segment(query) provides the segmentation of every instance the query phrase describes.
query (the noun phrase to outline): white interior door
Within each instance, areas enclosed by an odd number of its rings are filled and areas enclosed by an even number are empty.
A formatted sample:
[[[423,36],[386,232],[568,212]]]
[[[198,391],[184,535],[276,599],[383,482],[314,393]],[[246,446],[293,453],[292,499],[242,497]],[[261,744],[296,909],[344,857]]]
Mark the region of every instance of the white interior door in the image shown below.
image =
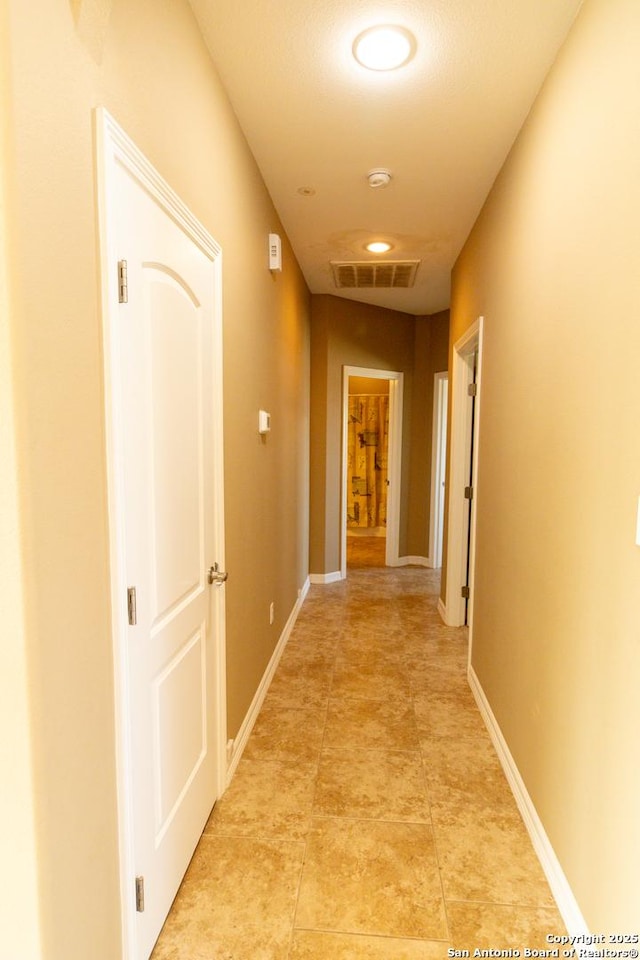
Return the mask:
[[[448,377],[444,377],[439,383],[440,397],[439,445],[438,454],[439,468],[437,482],[437,503],[436,510],[437,514],[438,532],[436,543],[436,567],[440,568],[442,563],[444,516],[446,481],[446,460],[448,405]]]
[[[218,576],[209,584],[208,568],[224,562],[221,504],[222,452],[220,429],[219,343],[215,333],[219,277],[209,250],[175,216],[161,196],[153,194],[129,166],[115,162],[109,177],[109,271],[115,280],[119,264],[126,262],[126,302],[119,303],[111,315],[115,455],[119,487],[116,498],[122,589],[128,599],[126,632],[122,653],[123,726],[127,742],[126,791],[128,798],[131,896],[139,885],[131,938],[135,960],[146,960],[151,952],[212,807],[222,789],[220,755],[224,738],[221,696],[224,583]]]
[[[431,492],[430,554],[434,568],[440,568],[442,563],[446,469],[447,424],[448,414],[448,373],[436,373],[434,379],[434,405],[432,457]]]

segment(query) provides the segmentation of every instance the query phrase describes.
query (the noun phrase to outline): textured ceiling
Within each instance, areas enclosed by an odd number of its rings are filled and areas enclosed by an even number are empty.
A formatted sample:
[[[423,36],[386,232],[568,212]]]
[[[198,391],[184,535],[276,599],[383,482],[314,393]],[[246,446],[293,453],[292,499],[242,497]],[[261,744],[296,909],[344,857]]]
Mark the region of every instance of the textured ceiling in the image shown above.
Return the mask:
[[[208,46],[312,292],[336,294],[331,260],[422,260],[413,289],[339,290],[339,295],[416,314],[431,313],[449,306],[451,267],[573,21],[582,0],[277,0],[190,0]],[[366,71],[354,61],[350,48],[356,34],[376,23],[397,23],[411,30],[417,39],[417,53],[406,67],[386,74]],[[367,172],[381,165],[394,175],[389,187],[373,190],[367,184]],[[365,242],[387,238],[394,248],[381,258],[364,251]],[[300,195],[299,188],[311,188],[312,196]]]

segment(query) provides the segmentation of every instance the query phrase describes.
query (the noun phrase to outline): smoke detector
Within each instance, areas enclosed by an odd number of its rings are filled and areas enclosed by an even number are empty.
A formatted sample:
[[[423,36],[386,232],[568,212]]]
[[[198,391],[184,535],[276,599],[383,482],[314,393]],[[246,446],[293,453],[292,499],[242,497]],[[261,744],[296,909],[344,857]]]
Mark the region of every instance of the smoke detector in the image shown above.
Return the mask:
[[[391,173],[389,170],[382,168],[379,168],[372,170],[368,173],[367,178],[369,185],[372,189],[384,188],[391,182]]]

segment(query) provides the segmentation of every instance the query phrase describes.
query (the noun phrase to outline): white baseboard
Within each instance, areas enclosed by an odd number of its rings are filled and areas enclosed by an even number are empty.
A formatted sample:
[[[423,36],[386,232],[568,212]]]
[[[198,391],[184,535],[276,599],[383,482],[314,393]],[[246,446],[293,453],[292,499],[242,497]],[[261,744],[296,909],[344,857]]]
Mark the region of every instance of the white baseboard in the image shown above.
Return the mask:
[[[343,579],[342,575],[340,571],[337,571],[326,574],[310,574],[309,578],[310,584],[330,584],[339,581]]]
[[[473,667],[469,664],[468,673],[469,683],[491,738],[530,837],[568,932],[571,936],[589,934],[589,929],[540,819],[480,683]]]
[[[386,527],[372,527],[368,528],[358,527],[351,527],[347,526],[347,538],[371,537],[382,538],[386,538],[387,532]]]
[[[440,597],[439,599],[437,608],[446,626],[461,627],[465,626],[464,620],[460,621],[450,615],[446,605]]]
[[[424,567],[433,568],[433,562],[428,558],[417,556],[406,556],[402,557],[398,557],[393,563],[392,566],[399,567],[411,565],[415,565]]]
[[[235,739],[228,761],[226,786],[228,787],[235,772],[255,723],[284,650],[289,638],[305,597],[309,589],[309,579],[308,577],[300,591],[300,595],[287,621],[248,711]]]
[[[310,586],[310,579],[308,575],[303,585],[300,589],[298,596],[298,610],[304,601],[308,593]]]

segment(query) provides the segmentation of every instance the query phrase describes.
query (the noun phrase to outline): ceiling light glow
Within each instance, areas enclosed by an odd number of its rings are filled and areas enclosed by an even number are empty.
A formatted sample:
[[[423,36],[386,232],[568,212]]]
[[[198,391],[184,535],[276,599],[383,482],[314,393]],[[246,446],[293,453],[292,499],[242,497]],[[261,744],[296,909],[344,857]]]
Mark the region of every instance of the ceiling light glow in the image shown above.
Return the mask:
[[[383,25],[370,28],[358,35],[353,44],[353,55],[360,64],[368,69],[380,71],[394,70],[408,62],[415,50],[415,39],[409,31],[399,26]]]
[[[376,241],[367,244],[366,248],[369,252],[379,254],[385,253],[392,249],[392,245],[390,243],[382,241]]]

